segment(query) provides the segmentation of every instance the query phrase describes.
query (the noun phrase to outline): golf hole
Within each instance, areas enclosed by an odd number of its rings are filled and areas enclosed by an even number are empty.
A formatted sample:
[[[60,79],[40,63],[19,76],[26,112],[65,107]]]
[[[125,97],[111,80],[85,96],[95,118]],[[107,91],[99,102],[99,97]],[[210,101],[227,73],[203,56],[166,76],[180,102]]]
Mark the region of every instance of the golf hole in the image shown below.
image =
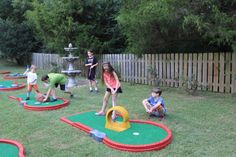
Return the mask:
[[[138,136],[139,134],[139,132],[133,132],[134,137],[135,136]]]

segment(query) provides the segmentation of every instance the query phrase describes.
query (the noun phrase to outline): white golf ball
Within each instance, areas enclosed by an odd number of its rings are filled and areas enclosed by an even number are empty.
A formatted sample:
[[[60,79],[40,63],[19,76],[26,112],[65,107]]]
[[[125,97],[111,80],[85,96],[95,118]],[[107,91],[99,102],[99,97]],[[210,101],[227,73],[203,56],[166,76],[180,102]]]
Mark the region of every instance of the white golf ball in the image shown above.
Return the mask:
[[[138,136],[139,134],[139,132],[133,132],[133,135]]]

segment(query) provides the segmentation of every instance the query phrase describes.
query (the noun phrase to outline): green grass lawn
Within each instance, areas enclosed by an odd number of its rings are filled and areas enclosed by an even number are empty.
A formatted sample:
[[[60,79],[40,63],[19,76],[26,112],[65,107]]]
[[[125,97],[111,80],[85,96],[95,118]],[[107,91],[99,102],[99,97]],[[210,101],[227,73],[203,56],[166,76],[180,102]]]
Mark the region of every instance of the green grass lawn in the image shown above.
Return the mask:
[[[236,147],[236,98],[229,94],[224,94],[204,92],[198,92],[196,96],[191,96],[185,93],[182,89],[170,88],[166,88],[162,87],[163,93],[167,108],[168,116],[161,122],[155,118],[151,118],[150,120],[166,125],[172,132],[173,136],[173,142],[163,150],[139,153],[124,152],[112,149],[101,143],[96,142],[84,132],[67,124],[60,121],[60,117],[65,116],[79,112],[94,110],[99,110],[101,106],[105,87],[99,82],[100,94],[89,94],[87,85],[78,88],[74,88],[75,98],[71,100],[70,106],[54,111],[29,111],[18,105],[16,101],[7,98],[8,95],[15,95],[26,92],[26,88],[19,91],[4,92],[0,91],[0,138],[5,138],[15,140],[21,142],[25,148],[27,157],[77,157],[90,156],[127,157],[125,156],[141,157],[145,156],[150,157],[203,157],[207,156],[212,157],[234,157],[236,154],[235,145]],[[136,119],[149,120],[142,106],[141,101],[150,95],[151,86],[139,85],[130,86],[130,84],[122,82],[123,93],[119,95],[118,104],[123,106],[129,111],[130,119]],[[4,68],[13,72],[23,72],[25,68],[8,65],[4,65],[0,64],[0,69]],[[41,90],[45,91],[40,80],[43,71],[38,71],[38,83]],[[59,91],[58,95],[69,99],[69,96]],[[27,82],[24,79],[18,82]],[[111,100],[108,105],[111,107]],[[0,81],[2,81],[2,76],[0,76]]]

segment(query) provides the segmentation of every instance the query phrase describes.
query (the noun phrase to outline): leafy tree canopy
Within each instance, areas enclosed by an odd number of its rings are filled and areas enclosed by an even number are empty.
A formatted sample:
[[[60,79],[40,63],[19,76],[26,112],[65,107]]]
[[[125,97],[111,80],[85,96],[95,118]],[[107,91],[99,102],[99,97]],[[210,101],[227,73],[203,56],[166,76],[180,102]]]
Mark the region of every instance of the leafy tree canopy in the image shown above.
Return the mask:
[[[25,64],[26,62],[30,63],[30,56],[32,52],[36,51],[38,47],[38,43],[33,36],[31,29],[28,26],[25,20],[24,15],[25,11],[29,9],[30,9],[30,5],[29,1],[24,0],[26,1],[14,0],[15,1],[7,0],[4,0],[0,1],[0,45],[1,55],[6,58],[10,58],[16,60],[18,64]]]
[[[230,51],[235,50],[236,30],[235,30],[236,22],[235,15],[236,1],[206,0],[191,1],[179,0],[144,0],[134,1],[124,0],[122,7],[117,18],[118,22],[122,28],[122,30],[128,41],[128,47],[127,51],[139,54],[145,53],[170,52],[194,52],[198,51],[202,52],[207,51]]]
[[[124,39],[121,35],[119,28],[115,20],[115,16],[119,9],[119,1],[113,0],[111,1],[103,0],[42,0],[44,1],[35,0],[32,4],[34,9],[27,12],[27,18],[33,28],[34,28],[36,36],[40,39],[49,50],[61,53],[63,53],[63,47],[64,47],[71,43],[79,48],[79,52],[83,52],[88,49],[91,48],[95,49],[98,53],[107,53],[111,52],[120,53],[123,47]]]

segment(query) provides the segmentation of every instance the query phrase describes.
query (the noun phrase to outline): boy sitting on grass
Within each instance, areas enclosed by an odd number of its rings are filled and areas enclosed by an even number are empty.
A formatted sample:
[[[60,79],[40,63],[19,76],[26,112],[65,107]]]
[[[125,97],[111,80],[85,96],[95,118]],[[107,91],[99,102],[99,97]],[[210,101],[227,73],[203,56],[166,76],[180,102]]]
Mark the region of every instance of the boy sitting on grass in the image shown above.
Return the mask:
[[[160,88],[156,88],[152,89],[152,92],[150,97],[146,99],[142,100],[144,101],[142,102],[145,109],[148,114],[149,112],[149,116],[155,116],[160,117],[159,120],[162,120],[164,117],[166,112],[166,108],[165,107],[163,98],[161,96],[162,92]]]

